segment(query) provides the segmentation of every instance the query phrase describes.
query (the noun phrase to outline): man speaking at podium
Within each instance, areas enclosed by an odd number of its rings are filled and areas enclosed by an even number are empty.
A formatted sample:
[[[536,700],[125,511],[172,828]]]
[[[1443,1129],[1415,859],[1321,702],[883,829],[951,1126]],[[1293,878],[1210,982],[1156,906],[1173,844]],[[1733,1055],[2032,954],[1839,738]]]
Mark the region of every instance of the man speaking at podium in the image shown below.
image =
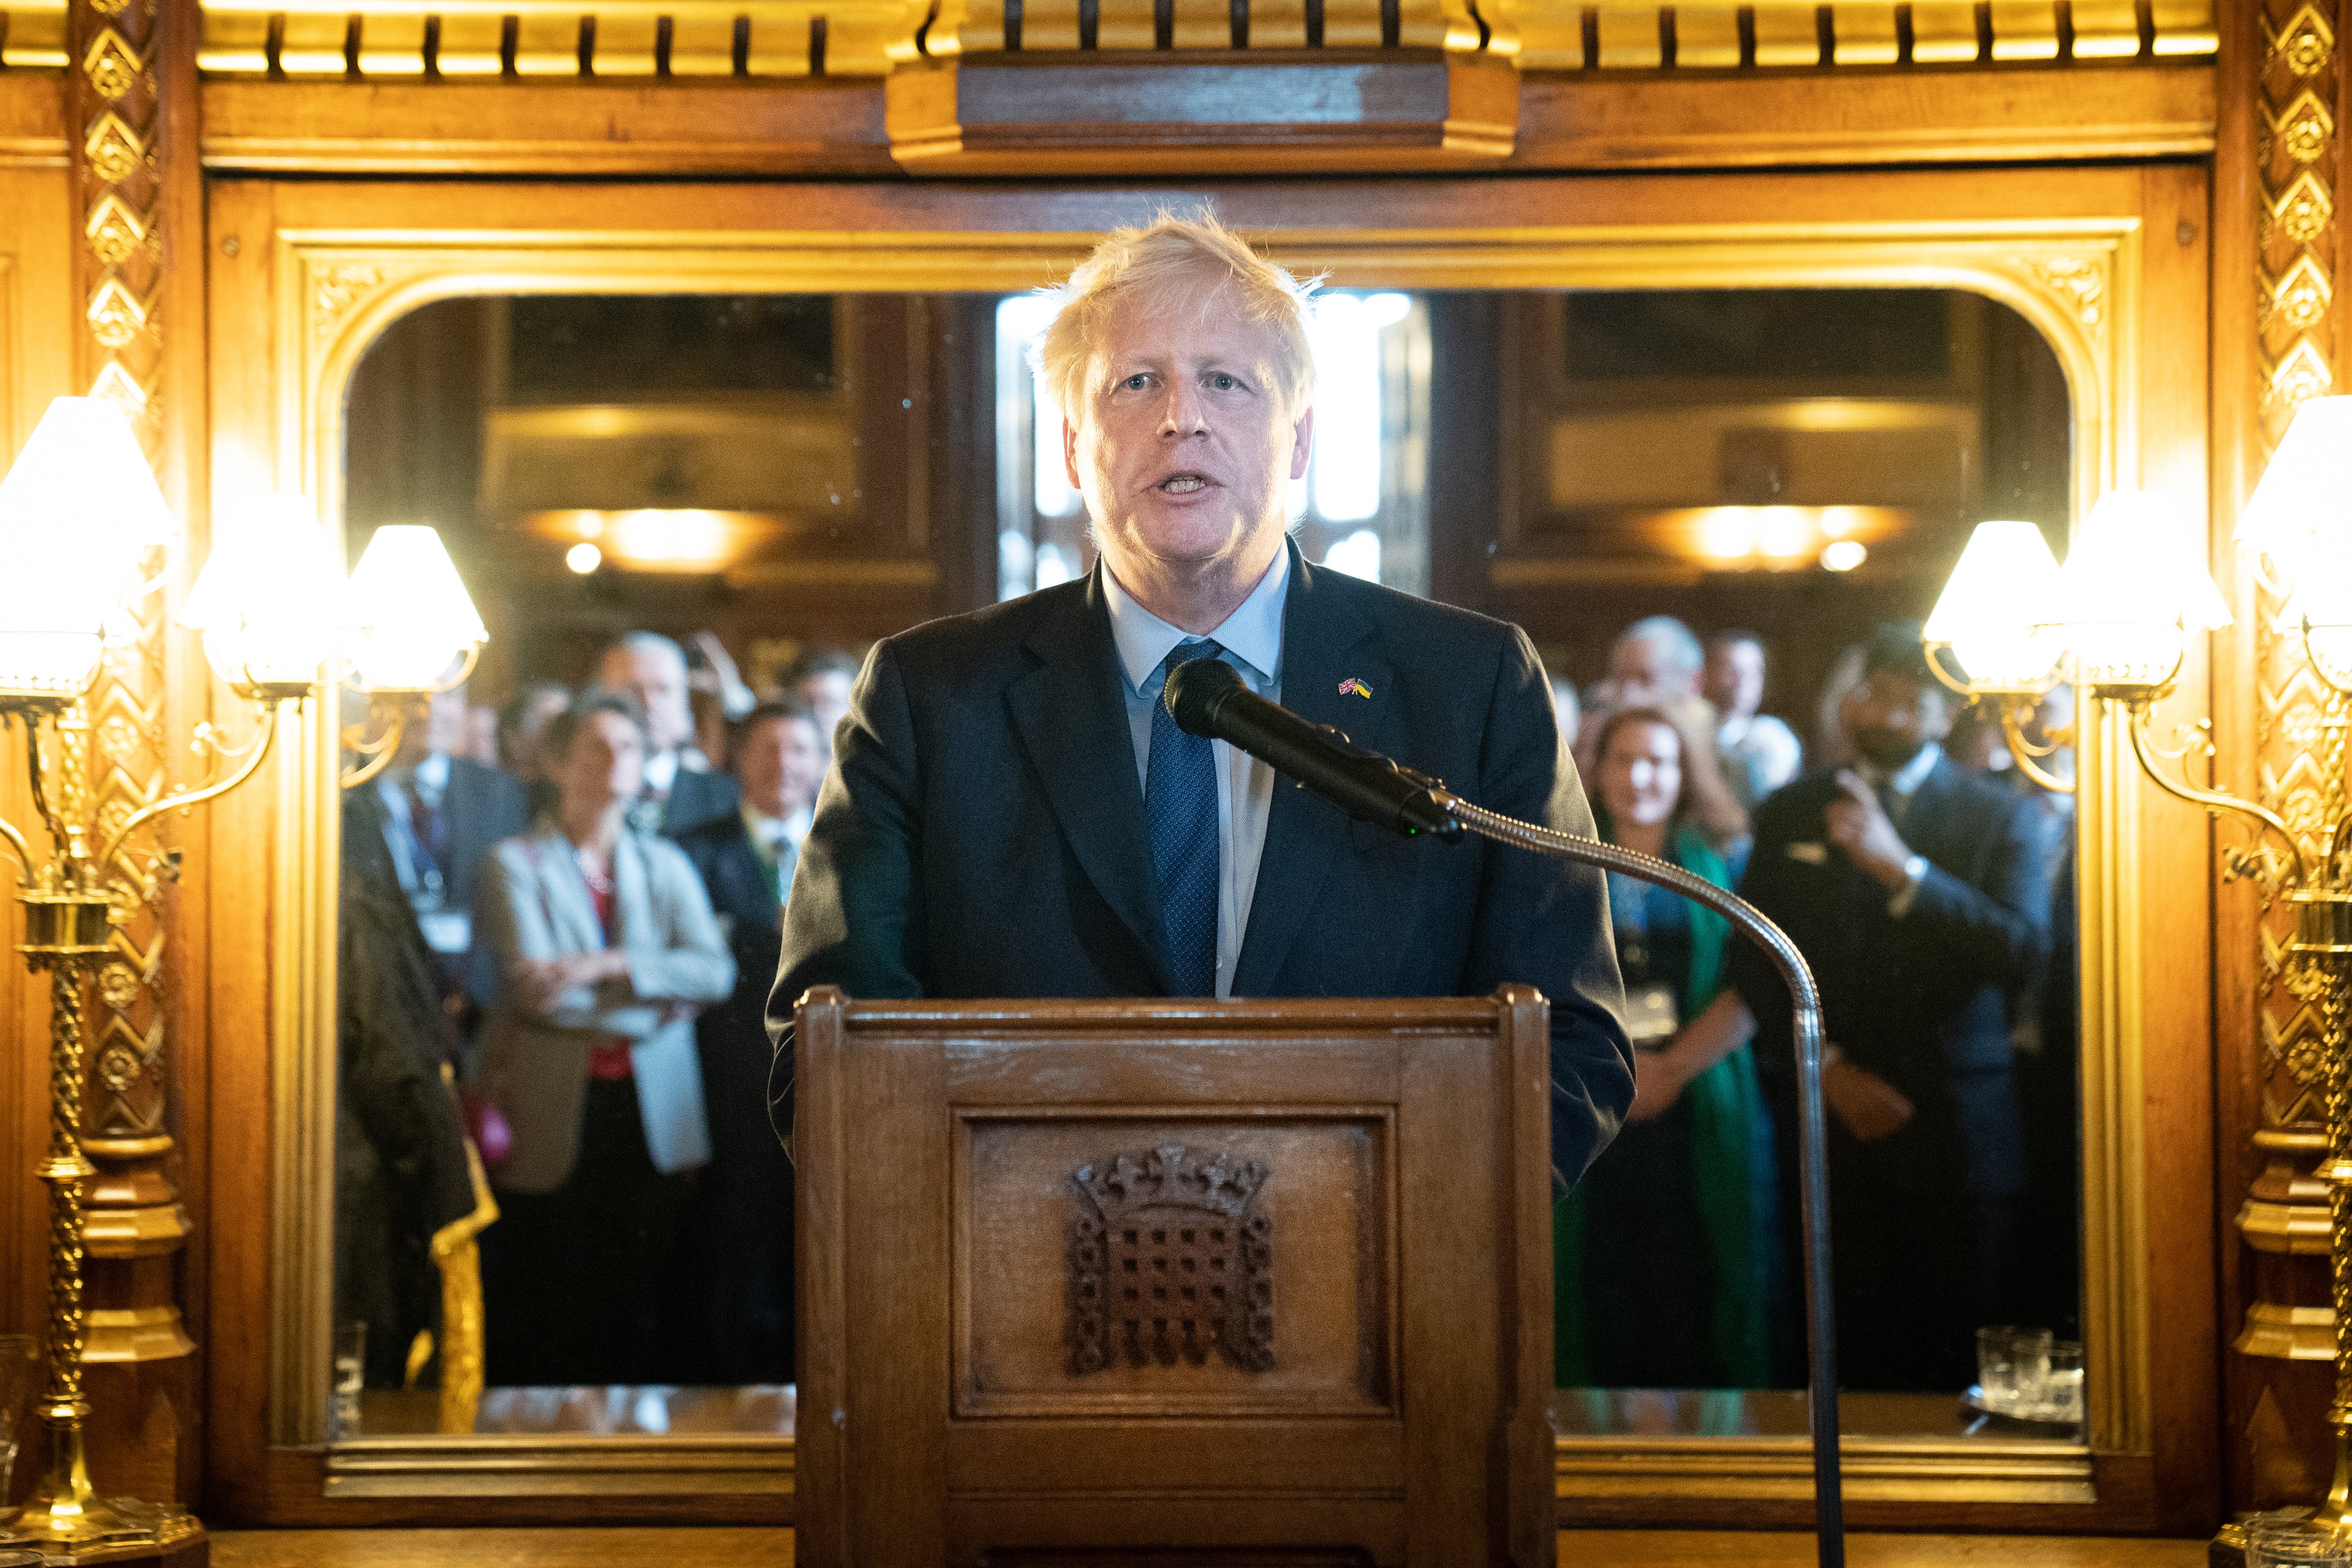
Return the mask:
[[[863,667],[795,877],[769,1021],[780,1037],[805,988],[831,983],[854,998],[1480,997],[1510,981],[1536,986],[1551,1002],[1553,1160],[1559,1179],[1572,1182],[1612,1137],[1633,1094],[1631,1057],[1601,873],[1482,842],[1417,841],[1350,820],[1237,748],[1181,731],[1159,701],[1168,672],[1193,658],[1223,658],[1253,691],[1433,776],[1486,808],[1590,838],[1592,817],[1556,728],[1549,687],[1531,644],[1517,628],[1309,566],[1286,535],[1285,487],[1309,462],[1313,376],[1306,289],[1213,220],[1162,216],[1144,229],[1116,231],[1070,277],[1043,349],[1043,371],[1065,420],[1065,459],[1088,508],[1100,560],[1088,577],[883,641]]]

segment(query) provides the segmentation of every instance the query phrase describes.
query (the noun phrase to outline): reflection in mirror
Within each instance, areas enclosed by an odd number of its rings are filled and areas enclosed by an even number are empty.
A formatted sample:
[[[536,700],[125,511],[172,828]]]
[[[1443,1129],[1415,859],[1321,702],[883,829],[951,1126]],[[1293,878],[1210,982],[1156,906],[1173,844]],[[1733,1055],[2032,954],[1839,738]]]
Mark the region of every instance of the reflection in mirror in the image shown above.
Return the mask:
[[[1091,570],[1084,513],[1027,353],[1045,318],[1034,296],[494,298],[428,305],[391,328],[350,390],[346,550],[394,521],[438,526],[492,632],[474,677],[416,724],[394,766],[346,798],[340,950],[336,1431],[788,1432],[793,1365],[790,1172],[770,1123],[763,1004],[797,845],[861,652],[880,635]],[[1881,625],[1923,614],[1977,519],[2029,518],[2063,549],[2072,496],[2070,401],[2052,351],[2008,308],[1954,291],[1825,289],[1456,294],[1344,289],[1318,307],[1318,452],[1289,503],[1307,560],[1521,622],[1543,650],[1602,831],[1746,890],[1795,934],[1822,973],[1832,1040],[1833,1199],[1849,1430],[1867,1435],[2073,1435],[2079,1423],[2076,1034],[2071,800],[2031,787],[1990,729],[1954,707]],[[1803,1430],[1786,1006],[1711,916],[1629,883],[1611,891],[1641,1069],[1635,1117],[1557,1215],[1558,1335],[1563,1432],[1791,1436]],[[463,1244],[478,1239],[483,1333],[468,1334]]]

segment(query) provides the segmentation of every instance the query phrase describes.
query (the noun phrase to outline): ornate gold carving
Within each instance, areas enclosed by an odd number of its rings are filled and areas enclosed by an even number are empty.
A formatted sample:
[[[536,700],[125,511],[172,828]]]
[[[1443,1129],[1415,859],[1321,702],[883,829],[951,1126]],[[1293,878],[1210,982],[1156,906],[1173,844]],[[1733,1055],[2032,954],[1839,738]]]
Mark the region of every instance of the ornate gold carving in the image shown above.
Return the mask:
[[[118,184],[131,179],[143,168],[147,152],[145,142],[111,110],[102,113],[92,126],[84,142],[85,160],[91,172],[107,184]]]
[[[387,276],[382,267],[362,264],[331,264],[320,269],[315,274],[311,303],[311,315],[314,335],[322,339],[331,333],[353,302],[383,285]]]
[[[2336,129],[2332,114],[2315,91],[2307,89],[2281,112],[2269,117],[2269,129],[2280,147],[2297,162],[2307,165],[2316,162],[2331,147]]]
[[[139,56],[110,26],[100,30],[83,57],[83,70],[97,91],[109,101],[121,99],[141,82],[145,68]]]
[[[121,410],[136,430],[146,422],[149,399],[146,392],[132,375],[117,361],[110,361],[100,371],[89,390],[89,396],[106,399]]]
[[[2310,246],[2326,233],[2333,222],[2334,205],[2326,186],[2311,171],[2305,170],[2269,204],[2268,215],[2278,235],[2295,246]]]
[[[2287,273],[2270,287],[2266,313],[2269,321],[2281,322],[2297,333],[2308,332],[2321,323],[2331,305],[2332,292],[2326,274],[2309,253],[2300,256]]]
[[[2284,27],[2273,32],[2265,20],[2264,26],[2270,56],[2298,78],[2309,78],[2327,68],[2335,44],[2334,30],[2328,19],[2312,4],[2303,4]]]
[[[2298,340],[2294,350],[2272,371],[2266,391],[2267,397],[2287,413],[2312,397],[2326,395],[2333,390],[2334,377],[2326,358],[2316,342],[2307,335]]]
[[[2074,316],[2085,329],[2096,335],[2104,324],[2107,283],[2107,262],[2105,256],[2093,258],[2073,257],[2035,257],[2025,264],[2035,277],[2067,301]]]
[[[85,235],[93,254],[105,267],[121,267],[150,239],[148,230],[136,213],[110,191],[100,196],[85,224]]]
[[[87,317],[93,338],[110,350],[119,350],[131,344],[147,327],[148,310],[118,279],[110,277],[102,283],[87,308]]]

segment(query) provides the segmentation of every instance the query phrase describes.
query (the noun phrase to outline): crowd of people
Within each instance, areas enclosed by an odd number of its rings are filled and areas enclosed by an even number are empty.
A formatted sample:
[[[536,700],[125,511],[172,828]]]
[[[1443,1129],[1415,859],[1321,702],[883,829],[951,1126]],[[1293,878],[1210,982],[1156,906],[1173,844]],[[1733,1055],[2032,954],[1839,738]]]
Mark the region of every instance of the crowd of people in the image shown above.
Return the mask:
[[[1767,650],[1755,633],[1728,629],[1703,641],[1678,620],[1655,616],[1629,626],[1612,647],[1604,678],[1581,694],[1556,682],[1556,706],[1605,839],[1654,854],[1743,894],[1790,934],[1812,966],[1822,994],[1842,1381],[1856,1389],[1952,1391],[1974,1381],[1975,1330],[2011,1322],[2073,1328],[2076,1318],[2074,933],[2053,907],[2072,907],[2070,798],[2034,787],[1990,731],[1971,725],[1927,664],[1916,624],[1892,624],[1833,661],[1809,747],[1785,721],[1762,712]],[[1801,1384],[1794,1073],[1788,996],[1767,959],[1712,913],[1645,883],[1612,876],[1610,902],[1636,1057],[1636,1095],[1624,1129],[1556,1214],[1558,1362],[1562,1385],[1702,1389]]]
[[[771,1051],[762,1015],[778,963],[782,910],[856,664],[837,650],[812,649],[766,694],[746,690],[719,642],[630,632],[610,644],[583,688],[533,680],[494,713],[446,693],[406,728],[389,767],[346,795],[341,897],[338,1315],[366,1324],[367,1381],[381,1387],[415,1380],[429,1358],[418,1333],[437,1321],[431,1238],[481,1208],[466,1147],[476,1147],[499,1218],[481,1233],[488,1382],[502,1385],[791,1382],[793,1351],[791,1168],[769,1117]]]

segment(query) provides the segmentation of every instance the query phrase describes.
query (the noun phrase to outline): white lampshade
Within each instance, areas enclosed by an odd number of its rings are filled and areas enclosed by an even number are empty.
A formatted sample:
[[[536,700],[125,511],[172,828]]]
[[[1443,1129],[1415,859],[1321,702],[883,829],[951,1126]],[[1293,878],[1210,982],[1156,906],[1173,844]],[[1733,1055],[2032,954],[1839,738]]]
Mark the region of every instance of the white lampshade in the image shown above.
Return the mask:
[[[343,623],[352,632],[348,646],[361,685],[370,690],[415,691],[433,688],[446,677],[457,660],[487,640],[487,632],[436,531],[428,526],[388,525],[378,528],[352,572]]]
[[[2266,553],[2288,585],[2300,591],[2311,579],[2352,553],[2352,394],[2314,398],[2303,403],[2240,517],[2235,541]]]
[[[324,666],[332,656],[344,586],[323,530],[309,500],[299,494],[254,497],[223,508],[216,517],[213,551],[178,614],[182,624],[203,632],[207,658],[222,679],[241,690],[315,686],[325,678]]]
[[[115,405],[96,398],[55,399],[0,486],[0,696],[69,696],[87,689],[96,674],[107,623],[141,583],[153,549],[173,545],[179,532],[135,435]]]
[[[2198,534],[2166,497],[2152,492],[2115,491],[2103,497],[2081,527],[2059,578],[2059,601],[2078,681],[2113,690],[2153,691],[2165,684],[2178,666],[2188,635],[2229,625],[2232,617],[2205,566]]]
[[[1972,684],[1990,690],[2037,691],[2045,686],[2064,646],[2063,630],[2057,625],[2060,568],[2039,527],[2030,521],[1990,520],[1979,524],[1921,632],[1930,642],[1947,643]]]
[[[138,439],[118,406],[103,399],[64,397],[54,399],[0,486],[0,517],[44,534],[72,535],[77,554],[93,570],[131,585],[151,549],[173,546],[180,537],[180,528],[166,504]]]

